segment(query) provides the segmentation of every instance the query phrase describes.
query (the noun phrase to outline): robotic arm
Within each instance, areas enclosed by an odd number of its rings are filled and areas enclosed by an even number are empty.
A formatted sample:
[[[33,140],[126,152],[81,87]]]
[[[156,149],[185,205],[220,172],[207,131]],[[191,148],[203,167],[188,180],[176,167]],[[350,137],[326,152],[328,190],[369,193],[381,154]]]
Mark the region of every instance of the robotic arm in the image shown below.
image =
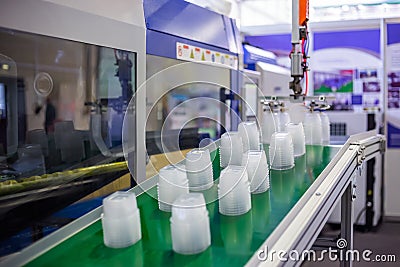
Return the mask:
[[[309,10],[309,0],[292,0],[292,41],[291,39],[292,46],[292,50],[290,54],[291,62],[291,76],[293,79],[289,84],[290,89],[292,89],[294,93],[294,99],[297,99],[303,96],[303,90],[301,86],[301,80],[306,76],[307,80],[307,73],[308,69],[306,44],[308,37],[308,33],[307,26]],[[307,87],[306,90],[307,93]]]

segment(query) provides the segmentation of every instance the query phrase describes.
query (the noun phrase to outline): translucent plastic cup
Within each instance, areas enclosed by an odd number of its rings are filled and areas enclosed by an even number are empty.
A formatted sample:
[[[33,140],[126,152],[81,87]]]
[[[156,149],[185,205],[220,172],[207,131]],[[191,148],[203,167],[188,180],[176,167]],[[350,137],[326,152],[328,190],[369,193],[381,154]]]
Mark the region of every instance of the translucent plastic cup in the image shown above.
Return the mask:
[[[268,110],[262,113],[261,127],[262,137],[262,143],[265,144],[270,144],[271,137],[273,133],[277,132],[279,128],[279,121],[277,113],[272,112]]]
[[[218,190],[219,208],[219,212],[224,215],[233,216],[241,215],[247,213],[251,208],[251,200],[250,189],[246,167],[242,166],[233,166],[231,165],[224,169],[221,173],[219,181]]]
[[[184,169],[180,167],[179,168],[172,165],[168,165],[160,170],[159,175],[159,180],[157,190],[158,188],[158,197],[159,209],[163,211],[170,212],[172,203],[181,195],[184,194],[189,193],[189,184],[186,173]]]
[[[223,169],[224,168],[229,165],[241,165],[243,151],[243,147],[241,138],[238,132],[226,132],[228,133],[224,133],[221,137],[220,150],[220,165]]]
[[[107,247],[116,248],[123,248],[134,244],[141,239],[140,211],[137,207],[136,197],[134,193],[128,192],[116,192],[103,200],[103,214],[101,215],[102,221],[104,243]]]
[[[305,154],[306,150],[305,143],[305,136],[304,129],[302,123],[294,124],[296,123],[291,123],[287,124],[287,131],[291,134],[294,148],[294,155],[295,157],[299,157]]]
[[[287,130],[287,124],[291,122],[290,116],[288,112],[286,111],[282,111],[277,114],[278,121],[278,127],[277,131],[282,132],[286,132]]]
[[[267,160],[266,155],[264,150],[251,150],[243,155],[243,163],[242,165],[246,167],[247,172],[250,184],[250,193],[255,194],[262,193],[268,190],[270,186],[269,179],[269,172]]]
[[[324,114],[326,113],[321,112],[320,115],[321,119],[322,135],[322,144],[327,145],[329,145],[330,141],[330,123],[328,115]]]
[[[260,140],[259,133],[256,122],[241,122],[238,127],[238,131],[243,143],[243,151],[245,152],[249,150],[258,150],[260,147]]]
[[[202,252],[208,248],[211,243],[211,239],[209,219],[208,210],[207,212],[204,196],[200,193],[188,193],[180,196],[173,204],[172,211],[172,215],[170,219],[173,250],[180,254],[196,254]]]
[[[200,191],[208,189],[213,186],[213,173],[212,164],[209,151],[206,149],[195,149],[186,154],[185,165],[190,190],[195,191]]]
[[[322,143],[322,125],[321,118],[319,114],[320,113],[313,112],[309,112],[305,114],[304,124],[304,128],[306,144],[313,145],[321,145]]]
[[[292,138],[291,134],[285,132],[277,133],[273,134],[271,138],[271,142],[269,150],[269,154],[271,169],[282,170],[289,169],[294,167],[294,150]]]

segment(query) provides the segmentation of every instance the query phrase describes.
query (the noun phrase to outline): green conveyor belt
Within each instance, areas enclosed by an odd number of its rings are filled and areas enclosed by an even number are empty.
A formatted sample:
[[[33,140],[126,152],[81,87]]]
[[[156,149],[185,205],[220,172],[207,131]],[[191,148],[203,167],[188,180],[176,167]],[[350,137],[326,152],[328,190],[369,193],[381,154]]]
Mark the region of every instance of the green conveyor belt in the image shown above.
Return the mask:
[[[130,247],[122,249],[113,249],[104,247],[102,229],[100,220],[89,226],[29,263],[28,266],[97,266],[227,266],[231,267],[244,265],[267,238],[306,191],[339,150],[337,147],[308,146],[306,155],[296,159],[294,168],[286,171],[270,171],[270,190],[264,193],[252,196],[252,209],[244,215],[235,217],[223,216],[218,213],[218,200],[207,205],[210,217],[212,245],[201,254],[186,256],[172,252],[172,245],[169,220],[170,213],[159,211],[156,196],[156,188],[150,189],[148,193],[140,195],[137,200],[141,212],[142,240]],[[219,176],[219,156],[215,151],[212,155],[215,178]],[[217,194],[217,187],[215,185],[204,193],[206,200],[215,199]]]

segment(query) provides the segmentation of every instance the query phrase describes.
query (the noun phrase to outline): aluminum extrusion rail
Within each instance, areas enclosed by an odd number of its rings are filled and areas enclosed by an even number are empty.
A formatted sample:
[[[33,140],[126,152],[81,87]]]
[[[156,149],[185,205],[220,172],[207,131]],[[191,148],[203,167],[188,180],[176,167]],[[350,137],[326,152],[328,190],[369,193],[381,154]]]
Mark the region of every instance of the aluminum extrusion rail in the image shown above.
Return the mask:
[[[345,239],[347,244],[342,253],[352,249],[353,245],[353,232],[352,203],[354,196],[353,191],[353,181],[357,169],[362,167],[362,163],[380,153],[384,153],[385,147],[385,138],[372,131],[352,136],[350,138],[309,189],[292,209],[269,237],[256,252],[245,266],[299,266],[302,261],[301,257],[290,257],[290,253],[293,251],[301,256],[303,251],[309,250],[328,219],[331,213],[337,204],[340,198],[342,198],[342,209],[341,238]],[[341,263],[341,266],[352,266],[352,261],[344,259]]]

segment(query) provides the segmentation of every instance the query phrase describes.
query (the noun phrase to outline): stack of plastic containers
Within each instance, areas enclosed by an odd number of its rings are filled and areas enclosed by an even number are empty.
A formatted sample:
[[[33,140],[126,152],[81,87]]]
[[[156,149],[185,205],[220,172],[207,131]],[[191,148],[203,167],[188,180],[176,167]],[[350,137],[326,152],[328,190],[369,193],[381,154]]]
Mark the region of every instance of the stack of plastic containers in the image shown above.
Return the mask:
[[[273,134],[271,138],[271,142],[269,150],[269,154],[271,169],[280,170],[290,169],[294,167],[294,150],[292,138],[290,134],[286,132],[278,133],[278,132]]]
[[[311,111],[313,112],[307,112],[305,116],[304,123],[304,127],[306,144],[313,145],[321,145],[322,143],[322,125],[321,118],[319,114],[320,113],[315,112]]]
[[[256,122],[241,122],[238,127],[238,131],[243,143],[243,151],[245,152],[249,150],[258,150],[260,147],[260,142],[259,133]]]
[[[184,194],[189,193],[189,184],[186,173],[183,168],[178,168],[172,165],[168,165],[160,170],[159,175],[159,181],[157,186],[158,194],[159,209],[163,211],[167,211],[167,212],[171,211],[171,205],[180,195]]]
[[[304,129],[302,123],[296,123],[298,124],[292,123],[288,123],[286,126],[288,132],[291,134],[294,148],[294,157],[298,157],[304,155],[306,151],[305,142],[305,136]]]
[[[246,167],[242,166],[233,166],[231,165],[222,171],[220,176],[218,188],[219,212],[224,215],[233,216],[241,215],[247,213],[251,208],[251,198],[248,177]]]
[[[330,141],[330,123],[329,118],[325,113],[321,112],[320,115],[321,119],[322,131],[322,143],[325,145],[329,145]]]
[[[224,133],[221,137],[220,150],[220,165],[223,169],[229,165],[241,165],[243,151],[243,147],[241,138],[238,132],[226,132],[228,133]]]
[[[103,208],[102,221],[104,244],[109,247],[114,248],[123,248],[132,245],[141,239],[140,211],[137,207],[136,197],[134,193],[126,192],[116,192],[103,200]]]
[[[290,116],[288,112],[284,110],[282,110],[282,111],[278,113],[278,127],[277,131],[282,132],[283,132],[287,131],[287,124],[291,122]]]
[[[275,114],[272,110],[268,109],[268,110],[263,112],[262,115],[261,127],[262,137],[262,143],[265,144],[269,144],[272,134],[278,131],[279,127],[278,122],[278,116],[276,112]]]
[[[246,167],[249,180],[250,184],[250,192],[254,194],[262,193],[268,190],[270,186],[268,165],[266,156],[265,151],[255,150],[250,150],[243,155],[243,163],[242,165]]]
[[[208,212],[206,208],[204,196],[200,193],[190,193],[181,195],[173,204],[172,211],[172,217],[170,218],[172,241],[173,250],[178,253],[183,254],[197,254],[207,249],[211,243],[211,238]]]
[[[197,191],[205,190],[210,188],[213,184],[213,172],[211,160],[209,151],[206,149],[195,149],[187,153],[185,161],[186,171],[190,190]]]

